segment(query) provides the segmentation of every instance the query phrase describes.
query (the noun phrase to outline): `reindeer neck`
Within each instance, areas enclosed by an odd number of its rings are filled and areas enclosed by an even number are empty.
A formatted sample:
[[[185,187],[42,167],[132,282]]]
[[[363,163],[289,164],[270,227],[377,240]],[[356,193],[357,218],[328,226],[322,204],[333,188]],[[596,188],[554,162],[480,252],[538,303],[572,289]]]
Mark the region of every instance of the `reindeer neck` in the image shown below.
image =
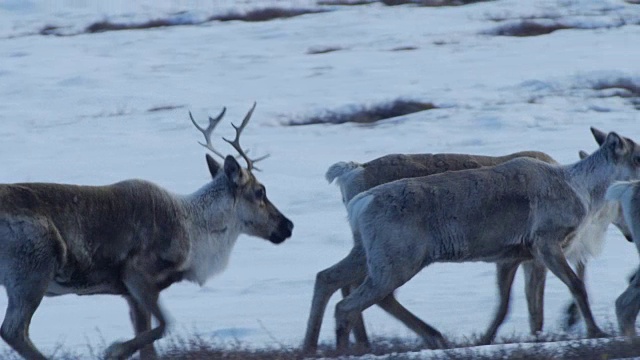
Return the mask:
[[[186,211],[185,227],[189,237],[190,247],[188,258],[185,264],[185,279],[203,285],[207,279],[220,272],[226,267],[232,250],[240,232],[239,222],[235,216],[234,201],[227,179],[223,176],[218,176],[212,181],[195,192],[182,198]]]
[[[601,148],[585,159],[574,164],[565,166],[571,185],[584,197],[588,204],[590,210],[596,210],[600,208],[605,204],[604,195],[608,186],[616,180],[618,176],[618,171]]]
[[[217,232],[222,232],[236,226],[234,206],[234,200],[226,176],[220,175],[193,193],[182,197],[182,199],[187,215],[187,222],[193,234],[200,232],[209,234],[213,234]]]

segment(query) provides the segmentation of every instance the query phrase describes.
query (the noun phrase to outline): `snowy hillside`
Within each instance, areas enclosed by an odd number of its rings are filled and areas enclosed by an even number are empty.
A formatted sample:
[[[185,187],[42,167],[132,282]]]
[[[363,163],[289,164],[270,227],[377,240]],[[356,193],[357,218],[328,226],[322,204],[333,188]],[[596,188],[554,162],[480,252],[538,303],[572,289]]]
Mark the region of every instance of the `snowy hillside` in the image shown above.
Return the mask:
[[[612,130],[640,141],[639,113],[640,81],[640,6],[620,1],[502,0],[455,7],[385,6],[379,3],[359,6],[322,6],[313,1],[152,1],[130,2],[0,0],[0,182],[59,182],[81,184],[105,184],[128,178],[144,178],[179,193],[190,193],[209,180],[200,136],[188,119],[189,109],[202,122],[226,105],[228,114],[216,133],[232,138],[231,122],[238,123],[255,100],[259,105],[241,141],[256,154],[271,153],[257,176],[265,184],[271,200],[295,223],[293,238],[278,246],[255,238],[240,237],[227,271],[202,287],[186,283],[175,285],[162,293],[162,304],[172,317],[172,335],[192,334],[238,340],[259,347],[278,343],[299,346],[304,333],[316,273],[343,258],[352,244],[338,187],[326,183],[323,175],[328,166],[339,160],[366,161],[388,153],[446,152],[498,155],[523,150],[543,150],[564,164],[576,161],[578,150],[593,151],[596,147],[588,127]],[[494,264],[470,263],[431,265],[398,291],[400,302],[453,339],[483,331],[491,318],[496,296]],[[47,353],[59,344],[82,351],[88,342],[97,346],[133,335],[124,299],[110,296],[46,298],[35,315],[30,331],[35,344]],[[601,324],[615,321],[613,302],[626,286],[627,275],[639,264],[635,248],[611,226],[603,253],[589,263],[587,284],[596,320]],[[285,122],[331,110],[339,111],[405,97],[436,104],[439,108],[366,125],[284,126]],[[264,22],[204,22],[213,15],[266,6],[320,9],[329,11]],[[559,332],[560,312],[570,297],[567,288],[551,275],[546,288],[545,332]],[[521,275],[514,284],[512,311],[498,336],[529,333]],[[138,23],[161,18],[197,24],[137,30],[83,33],[94,22]],[[376,308],[365,311],[367,326],[374,335],[414,337],[411,332]],[[495,35],[522,25],[521,20],[567,27],[544,35],[521,37]],[[333,309],[337,294],[328,307],[320,340],[333,341]],[[46,26],[60,36],[39,35]],[[221,140],[218,147],[231,153],[232,149]],[[0,310],[8,302],[3,294],[0,298]]]

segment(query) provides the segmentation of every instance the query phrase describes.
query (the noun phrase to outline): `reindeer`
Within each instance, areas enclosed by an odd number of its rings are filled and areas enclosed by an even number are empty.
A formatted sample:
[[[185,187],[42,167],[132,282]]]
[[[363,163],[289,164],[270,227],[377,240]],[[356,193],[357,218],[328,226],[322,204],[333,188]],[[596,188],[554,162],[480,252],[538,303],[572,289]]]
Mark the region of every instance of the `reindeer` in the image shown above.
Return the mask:
[[[567,259],[583,259],[594,253],[602,244],[606,228],[616,215],[617,208],[604,200],[604,191],[614,181],[640,178],[640,147],[632,141],[612,132],[606,135],[592,128],[592,132],[600,148],[587,158],[571,165],[559,166],[528,158],[518,158],[496,166],[438,174],[425,177],[403,179],[380,185],[355,196],[346,206],[354,238],[359,237],[366,257],[346,275],[352,278],[345,284],[360,283],[356,289],[335,306],[337,349],[347,349],[349,332],[360,313],[370,306],[381,301],[423,268],[434,262],[459,262],[472,261],[501,262],[505,261],[518,262],[535,259],[551,270],[571,291],[585,320],[588,336],[593,337],[606,336],[593,319],[584,285],[569,266]],[[431,339],[428,343],[437,345],[447,343],[439,332],[427,324],[426,331]]]
[[[207,148],[225,160],[222,166],[207,153],[206,160],[212,180],[194,193],[187,195],[174,194],[150,182],[142,180],[128,180],[105,186],[85,186],[49,183],[21,183],[0,185],[0,262],[2,270],[0,279],[8,294],[8,304],[0,335],[14,350],[26,359],[46,359],[32,344],[28,334],[31,318],[44,296],[108,294],[122,295],[128,303],[136,336],[130,340],[112,343],[106,350],[105,359],[125,359],[139,350],[142,359],[155,358],[153,342],[164,335],[167,324],[165,312],[160,308],[158,301],[160,291],[181,280],[202,284],[210,277],[224,270],[235,242],[240,234],[255,236],[279,244],[292,235],[293,224],[266,197],[265,188],[251,172],[257,159],[250,159],[240,146],[239,139],[255,108],[255,103],[238,128],[234,125],[236,132],[234,141],[227,140],[247,163],[247,168],[242,168],[233,156],[223,156],[211,146],[211,133],[224,115],[225,109],[203,129],[191,118],[192,122],[205,136]],[[151,329],[151,315],[157,320],[157,326]]]
[[[525,151],[497,157],[461,154],[392,154],[375,159],[364,164],[353,162],[339,162],[331,166],[326,173],[326,178],[329,183],[335,181],[340,188],[343,202],[345,206],[355,195],[379,185],[400,179],[426,176],[445,172],[477,168],[487,166],[494,166],[519,157],[531,157],[552,164],[558,164],[555,160],[545,153],[534,151]],[[350,291],[350,287],[358,283],[347,283],[352,279],[343,275],[351,272],[350,268],[364,264],[365,255],[360,239],[354,236],[354,246],[347,258],[337,264],[318,273],[316,277],[314,296],[303,347],[305,351],[312,352],[316,349],[323,315],[329,298],[338,288],[342,288],[342,294],[346,297]],[[542,297],[546,269],[540,264],[535,264],[531,261],[525,263],[526,283],[527,292],[531,294],[529,303],[531,332],[541,331],[543,318]],[[487,344],[493,340],[508,311],[511,285],[519,263],[507,262],[497,262],[497,275],[500,301],[492,324],[481,340]],[[401,305],[392,293],[376,304],[403,323],[428,342],[432,338],[429,326]],[[355,320],[354,333],[356,343],[363,347],[369,348],[369,342],[361,315]],[[430,344],[436,348],[445,344]]]
[[[628,181],[616,182],[607,189],[605,196],[606,200],[617,202],[621,207],[624,221],[627,226],[623,231],[627,238],[631,238],[637,249],[640,255],[640,181]],[[640,310],[640,266],[635,274],[631,277],[628,288],[616,299],[615,305],[617,321],[621,332],[625,336],[636,336],[635,322]]]

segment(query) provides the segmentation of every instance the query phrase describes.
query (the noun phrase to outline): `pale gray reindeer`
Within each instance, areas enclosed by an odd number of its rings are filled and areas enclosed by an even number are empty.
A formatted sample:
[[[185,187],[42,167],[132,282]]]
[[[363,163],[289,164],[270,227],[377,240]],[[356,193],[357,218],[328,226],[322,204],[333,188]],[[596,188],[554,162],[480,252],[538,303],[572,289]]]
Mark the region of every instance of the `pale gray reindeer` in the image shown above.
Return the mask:
[[[347,349],[349,332],[362,311],[372,305],[381,301],[425,267],[434,262],[483,261],[487,262],[539,260],[566,284],[574,297],[583,316],[589,337],[605,336],[593,319],[584,285],[569,266],[567,259],[587,258],[602,244],[606,229],[618,210],[603,198],[605,190],[614,181],[640,178],[640,146],[612,132],[604,137],[602,133],[591,129],[601,147],[587,158],[571,165],[564,166],[549,164],[531,158],[519,158],[496,166],[438,174],[425,177],[402,179],[378,186],[357,195],[347,204],[350,225],[354,236],[360,238],[366,257],[366,266],[357,267],[362,284],[337,304],[335,312],[337,348],[343,350]],[[430,326],[433,344],[445,343],[444,337]]]
[[[27,359],[46,359],[35,347],[29,337],[29,326],[32,316],[44,296],[108,294],[123,296],[128,302],[135,335],[131,340],[113,343],[105,352],[105,359],[125,359],[140,350],[142,359],[155,358],[153,342],[164,335],[167,324],[166,317],[158,302],[159,292],[181,279],[201,284],[226,267],[231,251],[239,235],[246,234],[266,239],[277,245],[292,235],[293,224],[266,198],[265,187],[252,175],[253,162],[240,147],[239,138],[255,108],[255,103],[236,131],[235,140],[229,142],[247,162],[247,168],[242,168],[233,156],[226,156],[222,166],[207,154],[206,160],[212,180],[189,196],[174,194],[148,181],[128,180],[105,186],[84,186],[48,183],[21,183],[0,185],[0,244],[1,283],[7,288],[8,304],[0,335],[14,350]],[[195,124],[205,135],[206,147],[221,156],[211,145],[211,133],[224,114],[225,110],[204,129]],[[151,329],[151,315],[157,320],[157,326]]]
[[[608,188],[605,196],[607,200],[618,202],[621,207],[624,220],[627,226],[625,236],[630,236],[640,255],[640,181],[626,181],[615,183]],[[640,266],[630,281],[629,286],[616,300],[615,304],[617,321],[621,332],[625,336],[637,336],[635,327],[636,319],[640,310]]]
[[[445,172],[477,168],[487,166],[494,166],[519,157],[530,157],[552,164],[558,164],[555,160],[545,153],[534,151],[524,151],[502,156],[489,156],[445,153],[441,154],[394,154],[383,156],[363,164],[352,162],[339,162],[331,166],[326,173],[328,183],[336,181],[341,191],[343,203],[346,205],[354,196],[373,187],[399,179],[426,176]],[[345,259],[317,274],[313,300],[303,347],[307,353],[316,350],[324,311],[332,294],[341,287],[344,296],[348,296],[350,287],[358,285],[362,279],[360,271],[353,271],[354,267],[365,267],[366,258],[361,239],[355,234],[354,239],[354,246]],[[511,285],[520,261],[497,262],[497,278],[500,301],[492,324],[483,337],[482,341],[488,343],[493,340],[498,328],[504,320],[508,311]],[[531,329],[534,333],[541,330],[543,317],[542,300],[545,271],[544,265],[527,262],[525,266],[527,292],[531,294],[529,304]],[[402,306],[392,293],[377,303],[381,308],[403,323],[428,342],[432,339],[436,331]],[[361,346],[368,347],[369,343],[362,317],[358,316],[354,328],[355,341]],[[445,345],[440,343],[430,343],[434,348]]]

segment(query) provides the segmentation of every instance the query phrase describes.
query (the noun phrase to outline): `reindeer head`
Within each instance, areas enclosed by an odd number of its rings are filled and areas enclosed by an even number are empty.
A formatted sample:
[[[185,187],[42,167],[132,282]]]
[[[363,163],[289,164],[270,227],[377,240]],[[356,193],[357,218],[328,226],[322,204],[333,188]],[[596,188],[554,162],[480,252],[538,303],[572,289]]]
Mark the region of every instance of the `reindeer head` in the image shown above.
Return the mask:
[[[624,218],[621,207],[618,203],[617,208],[617,213],[612,223],[618,228],[628,242],[633,242],[633,239],[631,231]],[[586,151],[580,150],[578,154],[580,159],[583,160],[589,156],[589,155]],[[592,130],[599,131],[594,129]]]
[[[255,103],[245,117],[240,126],[236,126],[232,124],[236,131],[236,135],[233,141],[223,139],[234,147],[247,164],[247,168],[242,168],[236,159],[230,155],[224,156],[212,147],[211,135],[215,127],[225,114],[225,107],[215,119],[209,117],[210,124],[206,129],[199,126],[189,112],[190,117],[195,126],[204,134],[206,142],[200,144],[210,150],[215,154],[224,159],[223,169],[230,191],[233,195],[233,210],[240,224],[241,232],[268,240],[278,245],[292,235],[293,223],[278,210],[267,198],[265,186],[260,183],[252,172],[255,162],[265,159],[268,155],[255,159],[250,159],[239,143],[241,133],[247,124],[255,108]],[[207,153],[206,159],[209,170],[213,178],[220,176],[220,164]]]
[[[604,152],[605,156],[613,163],[619,172],[619,177],[615,180],[635,180],[640,179],[640,147],[633,140],[621,136],[614,132],[606,133],[592,127],[591,131],[596,141]]]

